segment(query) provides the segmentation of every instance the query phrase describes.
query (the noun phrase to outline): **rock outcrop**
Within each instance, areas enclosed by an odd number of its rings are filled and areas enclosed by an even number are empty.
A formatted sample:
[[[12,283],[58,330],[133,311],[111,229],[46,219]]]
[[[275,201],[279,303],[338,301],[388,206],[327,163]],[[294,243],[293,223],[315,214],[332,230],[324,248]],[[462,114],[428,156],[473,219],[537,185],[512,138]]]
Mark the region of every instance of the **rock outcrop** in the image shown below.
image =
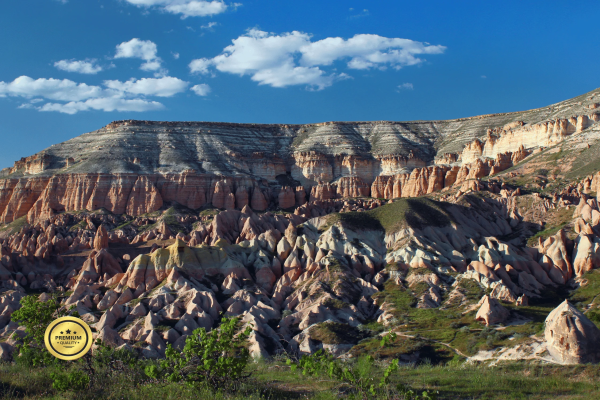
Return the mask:
[[[480,306],[477,312],[476,316],[476,320],[484,322],[486,326],[493,325],[498,323],[503,322],[509,318],[510,312],[506,308],[502,306],[498,300],[487,295],[481,299],[478,305]]]
[[[600,360],[600,330],[581,312],[566,300],[548,315],[545,322],[545,336],[548,352],[558,361],[565,364],[592,363],[598,363]]]

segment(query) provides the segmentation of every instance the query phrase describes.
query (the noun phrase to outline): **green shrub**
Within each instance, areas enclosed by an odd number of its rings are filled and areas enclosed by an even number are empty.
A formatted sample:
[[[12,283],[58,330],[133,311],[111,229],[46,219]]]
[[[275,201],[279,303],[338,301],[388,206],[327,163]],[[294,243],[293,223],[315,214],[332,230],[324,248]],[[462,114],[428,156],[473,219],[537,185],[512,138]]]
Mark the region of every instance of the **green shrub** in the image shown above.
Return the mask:
[[[234,389],[235,384],[248,377],[244,372],[249,360],[249,352],[244,346],[244,341],[250,334],[251,328],[247,327],[244,331],[236,335],[239,318],[224,318],[219,328],[207,333],[205,328],[198,328],[186,340],[183,352],[177,351],[169,344],[166,351],[166,358],[158,364],[148,365],[145,369],[145,374],[154,379],[169,382],[184,382],[190,386],[200,389],[207,388],[214,391]]]
[[[34,366],[40,366],[50,364],[55,364],[61,362],[46,350],[44,340],[45,330],[51,322],[58,318],[69,314],[70,312],[61,307],[57,296],[53,296],[48,300],[44,302],[38,300],[36,296],[31,295],[20,299],[21,307],[12,314],[12,320],[18,323],[26,328],[26,336],[23,338],[22,343],[17,345],[16,350],[18,357],[14,358],[19,362]],[[78,316],[77,312],[71,312],[71,315]]]
[[[386,367],[381,378],[377,379],[377,370],[374,365],[374,358],[369,355],[360,357],[354,362],[342,362],[334,358],[334,356],[320,349],[314,354],[302,356],[296,364],[289,358],[286,362],[294,372],[299,368],[304,376],[316,376],[325,375],[340,382],[359,394],[360,399],[375,398],[380,396],[392,398],[390,385],[391,377],[399,369],[398,362],[396,358]],[[399,384],[395,387],[397,394],[402,395],[404,399],[435,399],[436,395],[425,391],[420,395],[403,385]]]
[[[78,369],[68,372],[55,372],[50,375],[53,380],[52,387],[60,392],[69,391],[67,390],[80,391],[85,389],[89,387],[90,380],[89,376],[84,372]]]
[[[391,331],[390,331],[388,335],[383,336],[381,340],[380,341],[380,347],[388,347],[391,343],[395,341],[397,337],[397,335],[395,332]]]

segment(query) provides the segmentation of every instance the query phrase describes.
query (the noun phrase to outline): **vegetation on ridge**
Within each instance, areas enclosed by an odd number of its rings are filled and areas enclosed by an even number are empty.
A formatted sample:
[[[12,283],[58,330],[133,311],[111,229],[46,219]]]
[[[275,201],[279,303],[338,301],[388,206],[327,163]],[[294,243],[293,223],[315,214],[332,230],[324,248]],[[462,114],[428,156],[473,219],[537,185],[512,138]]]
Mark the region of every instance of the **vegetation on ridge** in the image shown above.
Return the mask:
[[[339,221],[342,225],[355,230],[382,230],[389,234],[396,232],[405,227],[409,226],[421,229],[427,226],[433,226],[440,227],[448,225],[452,220],[450,215],[444,208],[444,204],[425,197],[420,197],[416,198],[403,198],[395,199],[392,203],[386,204],[375,209],[361,212],[354,212],[334,213],[326,216],[327,220],[326,224],[321,228],[322,231]]]

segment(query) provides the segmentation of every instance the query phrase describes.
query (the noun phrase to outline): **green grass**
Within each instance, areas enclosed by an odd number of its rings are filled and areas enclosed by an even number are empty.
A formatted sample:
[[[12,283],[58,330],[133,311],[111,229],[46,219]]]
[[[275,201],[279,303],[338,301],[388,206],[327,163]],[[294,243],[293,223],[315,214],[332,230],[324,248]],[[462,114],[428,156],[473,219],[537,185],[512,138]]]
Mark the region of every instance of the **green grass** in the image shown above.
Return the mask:
[[[201,216],[217,216],[215,215],[219,214],[220,210],[215,208],[210,208],[212,209],[207,209],[203,210],[198,214]]]
[[[592,270],[583,275],[583,277],[587,282],[585,285],[581,286],[571,293],[570,301],[574,303],[581,303],[585,305],[592,303],[600,293],[600,270]]]
[[[114,228],[113,231],[119,230],[124,228],[132,224],[133,222],[133,220],[129,220],[131,221],[127,221],[120,225]]]
[[[357,328],[352,327],[346,324],[328,321],[314,325],[310,330],[311,338],[326,344],[355,344],[366,337],[366,334],[362,332]]]
[[[188,399],[239,400],[243,399],[258,400],[309,399],[328,400],[357,398],[341,384],[325,377],[316,378],[293,372],[282,361],[253,363],[248,370],[251,374],[249,381],[239,385],[237,391],[229,394],[221,393],[214,394],[205,390],[198,391],[181,384],[162,385],[147,381],[135,388],[127,374],[112,374],[100,377],[100,382],[93,389],[75,393],[71,392],[59,393],[53,389],[49,369],[37,368],[26,368],[18,365],[0,364],[0,397],[11,400],[53,399],[57,400],[70,399],[120,399],[143,400],[158,398],[165,400]],[[438,400],[468,399],[507,400],[526,399],[531,400],[552,399],[571,400],[598,399],[600,389],[600,368],[593,365],[561,366],[518,363],[502,363],[497,366],[467,365],[454,360],[446,364],[434,365],[427,363],[417,366],[403,366],[391,376],[392,386],[403,384],[419,392],[423,390],[439,391]],[[406,345],[429,354],[426,345],[416,342]],[[401,395],[384,396],[379,399],[404,399]]]
[[[180,232],[186,234],[188,229],[182,225],[181,225],[177,219],[177,216],[189,214],[186,209],[182,210],[174,207],[170,207],[162,213],[158,219],[158,221],[164,221],[169,228],[172,232],[176,233]],[[159,222],[155,222],[157,223],[144,225],[139,227],[137,231],[141,233],[158,227]]]
[[[427,345],[427,351],[432,352],[429,358],[435,362],[445,362],[455,353],[447,347],[441,346],[439,342],[444,343],[464,354],[472,355],[481,350],[489,350],[499,347],[513,347],[518,344],[530,340],[529,336],[543,334],[543,323],[549,312],[559,304],[569,293],[553,290],[543,291],[541,299],[531,299],[529,306],[518,308],[511,304],[503,305],[531,321],[522,325],[510,326],[503,330],[487,329],[475,319],[476,310],[464,313],[465,307],[459,307],[459,303],[453,304],[444,303],[445,308],[423,309],[416,308],[418,298],[427,288],[426,284],[420,283],[408,289],[388,281],[382,291],[372,296],[380,305],[384,302],[392,303],[393,309],[391,313],[397,321],[393,324],[395,332],[419,338],[421,347]],[[354,350],[358,354],[367,353],[389,357],[396,357],[406,355],[415,350],[412,342],[404,336],[400,337],[387,349],[378,349],[378,337],[361,342]],[[457,289],[465,295],[470,304],[476,304],[486,292],[474,280],[464,279],[458,283]],[[442,300],[447,300],[447,293]]]
[[[600,171],[600,141],[596,141],[591,144],[590,148],[585,148],[579,151],[572,164],[571,169],[567,172],[566,177],[569,179],[582,178],[595,172]]]
[[[483,289],[475,280],[471,279],[461,279],[458,285],[458,289],[462,294],[466,296],[466,298],[472,302],[478,302],[482,298],[485,293]]]
[[[600,304],[600,279],[600,270],[593,270],[586,273],[583,277],[585,280],[586,284],[581,286],[572,292],[569,299],[576,307],[582,310],[590,304],[589,310],[585,312],[586,316],[600,328],[600,311],[598,307]]]
[[[450,224],[451,220],[450,214],[444,210],[442,203],[423,197],[419,198],[406,198],[398,199],[393,202],[369,211],[359,212],[333,213],[327,216],[327,223],[319,229],[323,232],[334,224],[338,222],[351,229],[376,230],[382,230],[389,234],[397,231],[407,226],[411,226],[421,229],[426,226],[430,226],[441,227]]]
[[[393,233],[403,228],[406,224],[418,228],[422,228],[428,226],[442,227],[450,224],[451,220],[450,214],[444,210],[443,204],[424,197],[420,198],[413,198],[401,199],[395,200],[393,203],[365,212],[379,221],[387,233]]]
[[[0,232],[4,232],[9,231],[8,236],[12,235],[19,232],[26,224],[27,226],[27,217],[26,215],[14,220],[13,222],[6,224],[1,227],[0,228]]]
[[[534,235],[529,238],[527,242],[528,246],[534,246],[538,243],[538,238],[542,238],[542,241],[544,241],[549,237],[555,235],[560,229],[564,228],[567,224],[566,222],[561,224],[560,225],[551,227],[538,232]]]
[[[342,309],[350,306],[350,304],[340,300],[332,298],[328,298],[323,302],[323,306],[326,307],[336,309]]]
[[[568,224],[572,222],[573,218],[573,210],[562,208],[552,214],[547,220],[548,221],[544,229],[538,232],[534,235],[529,238],[527,242],[528,246],[535,246],[537,243],[539,237],[544,241],[549,237],[554,235],[561,229],[565,228]]]
[[[81,221],[74,225],[69,229],[69,231],[74,232],[80,229],[86,229],[87,227],[87,223],[85,219],[82,219]]]

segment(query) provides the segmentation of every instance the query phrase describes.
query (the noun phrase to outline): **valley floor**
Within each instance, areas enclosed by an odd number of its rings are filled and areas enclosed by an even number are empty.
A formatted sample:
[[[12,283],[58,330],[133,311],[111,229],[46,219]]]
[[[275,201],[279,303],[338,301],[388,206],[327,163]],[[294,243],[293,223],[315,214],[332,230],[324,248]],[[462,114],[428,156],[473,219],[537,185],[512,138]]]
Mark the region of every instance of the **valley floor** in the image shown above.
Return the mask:
[[[340,399],[357,398],[344,387],[325,378],[311,378],[290,370],[285,364],[276,362],[263,362],[251,366],[252,375],[249,381],[241,386],[235,394],[215,394],[208,392],[199,392],[182,385],[161,385],[149,382],[134,388],[127,376],[105,376],[106,384],[98,385],[101,389],[76,393],[71,392],[59,393],[52,389],[52,380],[48,369],[31,369],[12,364],[0,364],[0,397],[6,399],[173,399],[197,399],[201,398],[220,399]],[[394,377],[394,383],[401,383],[420,393],[425,389],[431,392],[440,391],[437,399],[600,399],[600,367],[591,365],[563,366],[537,365],[521,363],[507,363],[493,367],[470,364],[405,366]],[[402,399],[409,398],[395,393],[379,397],[387,399]]]

